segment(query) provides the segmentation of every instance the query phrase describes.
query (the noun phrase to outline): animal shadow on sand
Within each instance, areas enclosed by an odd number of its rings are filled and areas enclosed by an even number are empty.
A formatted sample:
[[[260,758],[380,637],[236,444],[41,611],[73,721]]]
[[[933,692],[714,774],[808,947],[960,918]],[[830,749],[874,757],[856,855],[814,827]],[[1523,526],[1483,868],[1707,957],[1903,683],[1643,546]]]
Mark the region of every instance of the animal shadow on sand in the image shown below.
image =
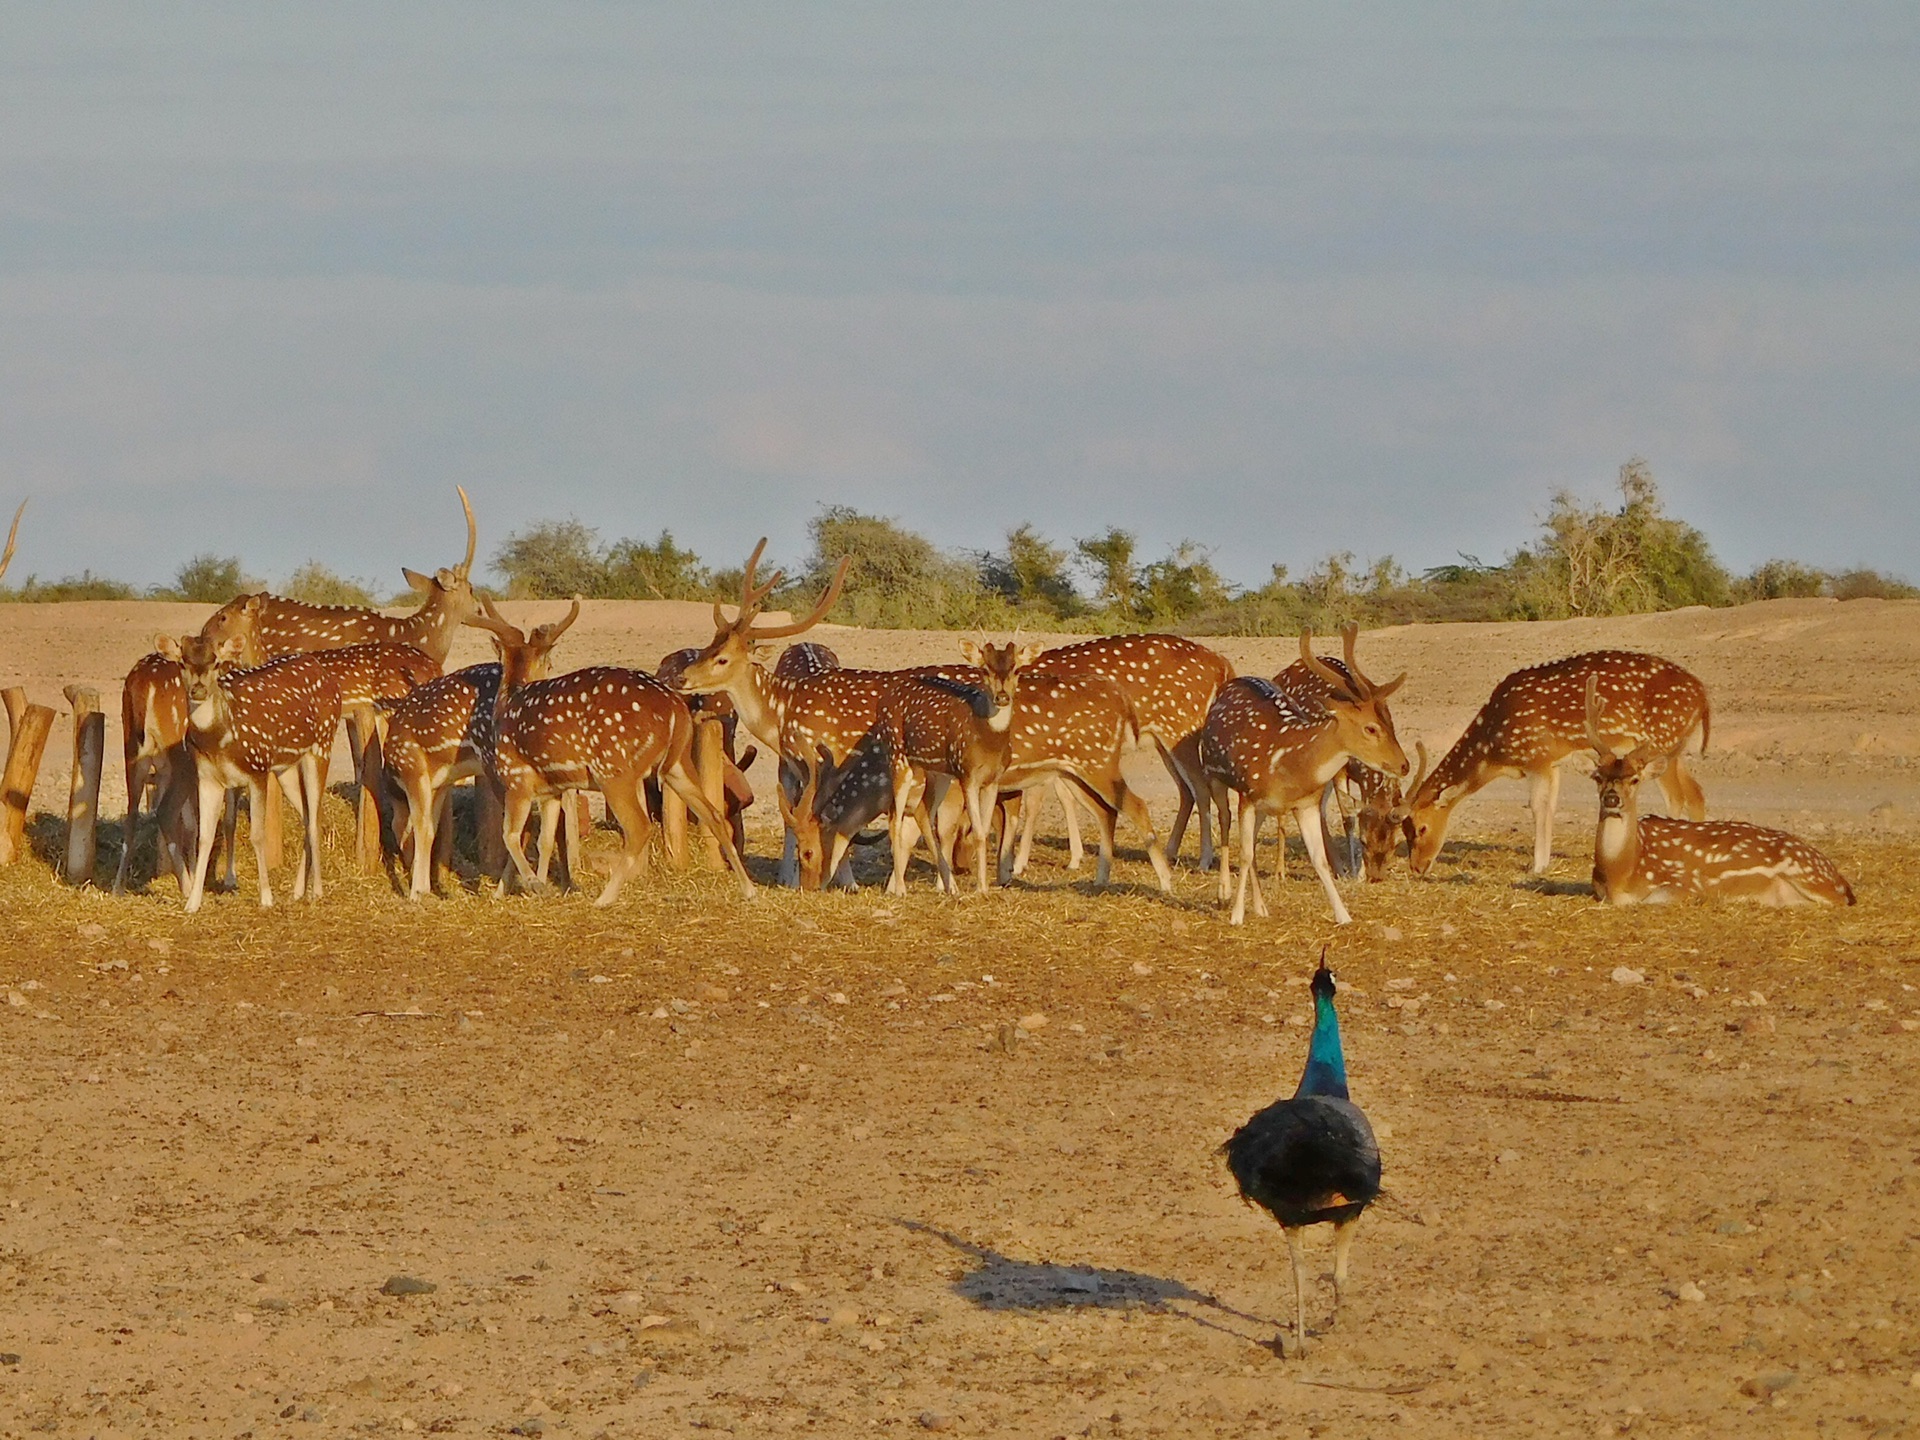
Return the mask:
[[[1210,1294],[1198,1291],[1178,1280],[1133,1271],[1017,1260],[926,1223],[896,1217],[894,1223],[911,1232],[936,1238],[974,1262],[974,1268],[953,1283],[952,1291],[976,1306],[991,1311],[1040,1311],[1079,1308],[1142,1308],[1181,1316],[1207,1328],[1219,1330],[1259,1344],[1275,1329],[1276,1322],[1233,1309]],[[1234,1320],[1259,1329],[1251,1335],[1234,1324]]]

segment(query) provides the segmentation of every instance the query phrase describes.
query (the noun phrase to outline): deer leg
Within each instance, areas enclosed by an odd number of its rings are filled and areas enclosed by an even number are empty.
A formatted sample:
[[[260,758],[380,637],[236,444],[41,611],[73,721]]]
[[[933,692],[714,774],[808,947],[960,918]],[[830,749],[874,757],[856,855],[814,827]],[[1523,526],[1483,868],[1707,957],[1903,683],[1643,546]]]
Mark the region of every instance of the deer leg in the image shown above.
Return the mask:
[[[124,836],[123,847],[112,889],[114,895],[123,895],[125,891],[143,796],[150,775],[157,766],[157,762],[146,756],[139,756],[127,766],[127,802],[124,823]]]
[[[531,794],[523,786],[509,784],[503,805],[502,838],[507,852],[508,866],[523,889],[531,893],[544,886],[535,874],[524,850],[523,833],[533,802]],[[504,868],[500,881],[499,893],[506,894],[507,872]]]
[[[224,857],[223,877],[219,888],[227,892],[235,892],[238,888],[237,861],[237,822],[240,797],[238,787],[227,788],[222,796],[220,841]]]
[[[998,789],[997,780],[981,784],[969,784],[967,796],[969,815],[975,831],[977,891],[983,894],[988,891],[988,849],[990,837],[989,819],[997,801]]]
[[[262,908],[271,908],[274,902],[268,862],[269,858],[267,849],[257,836],[254,843],[259,889],[259,903]],[[271,778],[250,780],[249,785],[249,802],[251,811],[256,814],[265,807],[267,790],[273,783]],[[202,813],[212,813],[210,807]]]
[[[201,825],[199,830],[191,885],[188,889],[185,902],[185,913],[196,913],[203,903],[206,877],[216,832],[211,825]],[[198,766],[198,779],[200,814],[210,814],[224,792],[224,786],[209,766]]]
[[[1310,816],[1309,810],[1317,810],[1317,802],[1310,800],[1295,807],[1295,814],[1301,826],[1304,843],[1314,870],[1321,882],[1337,924],[1346,925],[1352,920],[1338,892],[1326,852],[1324,840],[1316,821],[1317,813]]]
[[[1000,835],[996,855],[996,879],[1001,886],[1008,885],[1016,870],[1012,861],[1017,849],[1016,831],[1024,832],[1027,809],[1024,792],[1001,792],[998,800]]]
[[[1231,813],[1231,793],[1223,781],[1209,780],[1209,788],[1215,813],[1218,817],[1220,828],[1220,842],[1218,848],[1218,869],[1217,902],[1224,905],[1230,902],[1233,892],[1231,848],[1227,831],[1228,819]]]
[[[622,852],[613,865],[606,885],[594,902],[596,906],[607,906],[613,902],[628,877],[644,869],[653,823],[648,813],[640,782],[637,777],[611,777],[602,788],[607,807],[622,831],[623,843]]]
[[[743,898],[750,899],[756,895],[756,889],[747,871],[740,850],[734,846],[731,829],[714,809],[695,778],[687,773],[679,763],[663,767],[660,773],[662,781],[679,795],[696,817],[714,833],[718,840],[724,862],[737,878]]]
[[[433,869],[440,828],[440,797],[432,795],[425,776],[409,774],[405,788],[408,812],[407,832],[412,849],[411,853],[409,899],[417,902],[432,892]]]
[[[1069,872],[1077,872],[1083,864],[1085,852],[1081,834],[1077,792],[1064,779],[1055,776],[1054,788],[1061,804],[1068,843],[1068,860],[1066,868]]]
[[[1259,884],[1255,862],[1255,848],[1259,823],[1258,811],[1251,796],[1242,794],[1239,799],[1238,823],[1240,844],[1240,873],[1234,892],[1230,923],[1237,926],[1244,923],[1248,885],[1250,881],[1257,893]]]
[[[541,887],[547,888],[563,806],[571,797],[571,791],[561,791],[557,795],[544,798],[540,804],[540,831],[538,843],[536,876]]]
[[[1696,821],[1705,819],[1706,805],[1704,793],[1697,781],[1684,769],[1681,753],[1677,749],[1669,758],[1667,765],[1658,778],[1670,813]]]
[[[306,897],[316,902],[322,897],[321,858],[319,823],[323,790],[319,776],[319,759],[309,753],[300,759],[298,770],[305,814],[305,854],[302,862],[309,875]]]
[[[1543,771],[1529,772],[1529,805],[1533,815],[1535,831],[1531,873],[1544,876],[1551,867],[1553,822],[1559,787],[1560,773],[1558,765],[1550,765]]]
[[[889,895],[906,894],[905,873],[910,856],[906,831],[907,817],[918,803],[912,772],[907,766],[897,766],[893,775],[892,807],[889,819],[889,828],[892,869],[886,889]]]
[[[1171,893],[1173,888],[1172,870],[1166,856],[1161,850],[1148,808],[1142,798],[1130,789],[1116,772],[1114,784],[1115,800],[1118,810],[1146,836],[1146,854],[1155,871],[1160,890],[1164,893]]]
[[[1015,807],[1019,822],[1019,832],[1017,846],[1010,867],[1003,861],[1002,883],[1013,876],[1023,875],[1029,863],[1040,810],[1040,798],[1037,794],[1031,803],[1019,803]],[[1003,834],[1002,852],[1007,851],[1009,837]]]

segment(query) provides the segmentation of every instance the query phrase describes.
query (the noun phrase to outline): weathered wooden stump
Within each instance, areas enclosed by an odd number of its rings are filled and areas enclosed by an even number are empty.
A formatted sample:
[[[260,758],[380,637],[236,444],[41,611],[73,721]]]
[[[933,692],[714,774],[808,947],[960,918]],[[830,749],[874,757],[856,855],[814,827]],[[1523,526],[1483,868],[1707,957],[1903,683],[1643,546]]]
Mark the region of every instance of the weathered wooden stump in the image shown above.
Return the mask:
[[[24,848],[24,829],[31,796],[56,714],[50,707],[29,702],[23,689],[12,687],[0,692],[10,725],[10,740],[4,775],[0,777],[0,866],[17,862]]]
[[[74,756],[70,785],[67,840],[63,876],[69,885],[82,886],[92,883],[97,855],[96,826],[104,753],[106,716],[101,709],[98,691],[92,687],[71,684],[63,691],[72,708],[74,727]]]

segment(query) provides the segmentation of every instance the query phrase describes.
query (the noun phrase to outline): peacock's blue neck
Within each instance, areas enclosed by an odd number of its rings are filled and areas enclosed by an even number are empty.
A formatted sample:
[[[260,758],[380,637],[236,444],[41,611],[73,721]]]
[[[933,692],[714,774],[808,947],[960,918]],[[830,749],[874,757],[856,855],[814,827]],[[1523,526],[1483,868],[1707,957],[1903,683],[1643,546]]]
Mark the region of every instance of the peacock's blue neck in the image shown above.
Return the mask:
[[[1331,996],[1315,995],[1316,1018],[1306,1065],[1295,1098],[1314,1095],[1346,1099],[1348,1095],[1344,1062],[1337,1017]]]

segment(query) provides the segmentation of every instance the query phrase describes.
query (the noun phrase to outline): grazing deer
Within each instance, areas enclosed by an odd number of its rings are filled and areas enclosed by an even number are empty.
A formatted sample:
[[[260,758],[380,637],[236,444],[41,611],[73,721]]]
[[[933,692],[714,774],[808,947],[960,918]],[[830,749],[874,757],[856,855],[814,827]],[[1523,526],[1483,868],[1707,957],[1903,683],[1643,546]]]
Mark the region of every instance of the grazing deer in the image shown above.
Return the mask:
[[[1152,737],[1179,792],[1179,809],[1168,840],[1167,859],[1176,859],[1189,819],[1198,810],[1202,870],[1213,864],[1208,814],[1209,792],[1199,758],[1200,734],[1213,698],[1234,675],[1233,665],[1215,650],[1183,637],[1160,633],[1097,638],[1049,650],[1036,658],[1034,668],[1063,678],[1086,673],[1099,674],[1120,684],[1137,717],[1141,734]],[[1068,824],[1073,826],[1073,812],[1068,809]]]
[[[1355,814],[1349,821],[1348,847],[1358,844],[1362,869],[1369,883],[1385,882],[1409,814],[1408,798],[1418,790],[1430,765],[1424,742],[1416,742],[1417,763],[1413,780],[1407,784],[1350,758],[1346,767],[1345,782],[1355,798]]]
[[[468,538],[465,558],[458,565],[427,575],[402,568],[409,585],[425,599],[412,615],[394,619],[367,607],[309,604],[266,593],[238,597],[215,613],[202,632],[217,645],[237,636],[246,636],[251,648],[245,658],[250,665],[292,654],[341,648],[375,641],[408,644],[432,657],[437,667],[444,664],[451,649],[455,631],[479,611],[469,577],[477,543],[477,527],[464,489],[456,486],[465,515]]]
[[[1329,867],[1318,812],[1322,791],[1351,758],[1401,776],[1410,769],[1384,701],[1404,683],[1405,675],[1377,687],[1355,665],[1346,677],[1312,654],[1309,634],[1301,635],[1301,660],[1327,687],[1327,696],[1318,702],[1298,699],[1265,679],[1242,678],[1225,685],[1211,707],[1202,737],[1201,756],[1221,818],[1219,900],[1226,903],[1232,883],[1227,821],[1230,796],[1237,793],[1242,873],[1233,897],[1231,924],[1243,924],[1249,884],[1257,916],[1268,914],[1255,866],[1257,833],[1263,814],[1294,810],[1311,861],[1339,925],[1351,922]]]
[[[598,665],[544,680],[527,681],[531,645],[518,629],[488,613],[473,622],[499,637],[502,671],[495,702],[495,776],[503,791],[503,836],[513,870],[525,889],[540,885],[522,847],[521,834],[535,800],[557,799],[576,789],[600,790],[624,837],[623,851],[595,904],[610,905],[630,875],[645,872],[651,826],[643,791],[645,780],[656,777],[673,790],[714,834],[746,898],[755,891],[727,826],[706,799],[687,761],[694,723],[684,699],[645,672]],[[551,636],[557,637],[578,616],[579,599]],[[543,821],[543,843],[553,825]]]
[[[293,899],[320,898],[319,812],[322,793],[321,762],[341,719],[338,666],[321,665],[313,656],[292,656],[258,668],[225,675],[221,671],[238,658],[239,642],[214,643],[201,634],[179,640],[180,659],[188,703],[188,740],[193,750],[198,778],[198,815],[212,816],[229,786],[246,785],[255,822],[264,812],[267,784],[277,777],[305,826],[305,853],[294,880]],[[215,827],[202,822],[186,911],[196,913],[202,904]],[[264,848],[257,827],[253,833],[262,908],[274,904]]]
[[[138,660],[123,681],[121,711],[127,795],[123,846],[112,893],[125,894],[139,819],[148,788],[152,786],[158,829],[158,866],[174,873],[184,895],[189,887],[192,857],[197,847],[197,780],[192,752],[187,748],[188,710],[178,637],[159,635],[154,652]],[[234,837],[237,815],[237,793],[229,791],[220,836],[226,854],[224,889],[236,888]]]
[[[0,579],[3,579],[7,569],[15,553],[19,525],[28,501],[23,500],[17,509],[10,529],[4,552],[0,554]]]
[[[1123,754],[1140,740],[1139,722],[1123,685],[1092,671],[1062,677],[1044,670],[1044,654],[1021,673],[1006,763],[998,784],[1004,804],[999,875],[1005,884],[1013,872],[1014,833],[1024,792],[1064,779],[1089,803],[1100,826],[1100,846],[1095,881],[1102,888],[1109,883],[1117,817],[1123,814],[1146,836],[1146,852],[1163,893],[1172,890],[1172,873],[1144,801],[1126,785],[1121,768]]]
[[[1604,733],[1597,677],[1588,676],[1585,707],[1587,739],[1599,759],[1594,775],[1600,796],[1594,854],[1593,885],[1597,900],[1614,905],[1668,902],[1691,895],[1750,900],[1773,906],[1810,904],[1853,905],[1856,899],[1847,879],[1824,853],[1789,833],[1738,821],[1706,821],[1637,814],[1637,792],[1640,782],[1670,759],[1644,740],[1623,756]]]
[[[788,829],[795,843],[798,889],[814,892],[840,871],[851,844],[873,844],[885,837],[885,832],[862,833],[876,818],[889,813],[892,802],[892,769],[884,743],[877,729],[856,742],[843,761],[836,762],[828,747],[818,746],[812,763],[797,758],[783,768],[783,775],[790,771],[797,776],[798,788],[790,797],[784,782],[777,792]]]
[[[888,892],[905,894],[905,873],[910,851],[905,825],[910,813],[919,817],[929,774],[944,776],[957,783],[973,833],[977,891],[988,890],[989,819],[997,801],[999,779],[1009,753],[1020,666],[1032,659],[1033,647],[982,645],[968,640],[964,650],[975,671],[969,678],[910,674],[899,680],[881,703],[876,725],[888,755],[891,777],[893,873]],[[921,822],[933,850],[941,888],[951,894],[957,889],[950,868],[951,837],[945,825]]]
[[[1544,875],[1551,864],[1553,823],[1560,781],[1559,761],[1588,746],[1584,707],[1588,679],[1596,681],[1607,731],[1670,760],[1659,778],[1670,808],[1698,821],[1705,813],[1704,793],[1682,765],[1680,752],[1697,731],[1704,755],[1710,726],[1710,709],[1705,685],[1685,669],[1660,657],[1628,651],[1592,651],[1516,671],[1502,680],[1463,734],[1413,794],[1407,826],[1412,873],[1424,875],[1441,849],[1455,805],[1496,778],[1525,776],[1536,831],[1531,873]]]

